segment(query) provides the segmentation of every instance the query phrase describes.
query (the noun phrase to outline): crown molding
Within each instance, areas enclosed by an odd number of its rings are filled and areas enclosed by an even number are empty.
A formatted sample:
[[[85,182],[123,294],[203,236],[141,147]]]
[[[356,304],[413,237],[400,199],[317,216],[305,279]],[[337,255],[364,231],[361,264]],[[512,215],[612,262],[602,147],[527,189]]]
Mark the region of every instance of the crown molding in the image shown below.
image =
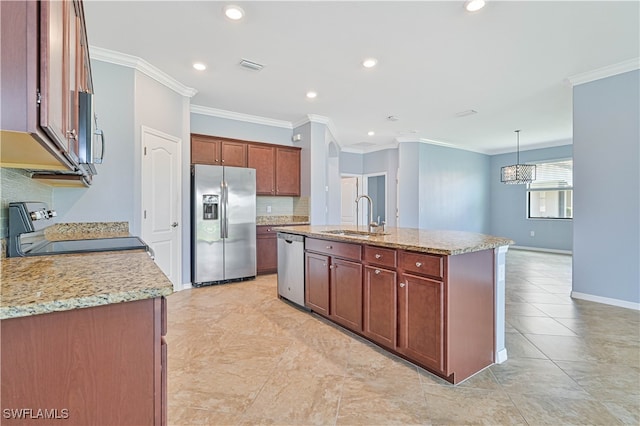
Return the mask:
[[[476,149],[465,147],[450,143],[446,142],[424,138],[408,137],[404,137],[397,137],[395,140],[399,143],[414,142],[445,147],[455,149],[489,155],[489,153],[485,150]]]
[[[92,59],[127,67],[132,68],[146,75],[181,95],[191,98],[197,93],[196,89],[184,85],[146,61],[138,57],[90,45],[89,47],[90,57]]]
[[[358,154],[365,154],[391,149],[397,149],[399,145],[397,142],[381,145],[375,145],[365,148],[361,148],[345,147],[341,149],[341,152],[351,153]]]
[[[572,139],[562,139],[560,140],[550,141],[528,144],[524,146],[520,145],[520,152],[522,152],[540,149],[550,148],[568,145],[572,145],[573,143]],[[488,155],[497,155],[517,152],[512,147],[505,149],[494,149],[487,152]]]
[[[632,59],[615,64],[567,77],[567,81],[573,86],[574,86],[590,82],[604,78],[640,69],[640,56]]]
[[[191,105],[190,109],[191,113],[211,116],[221,118],[234,120],[264,125],[289,129],[293,129],[291,122],[252,115],[214,108],[196,105]]]
[[[334,125],[332,120],[329,118],[324,116],[313,114],[308,114],[301,119],[295,122],[291,122],[294,129],[308,123],[316,123],[325,125],[331,133],[336,143],[340,146],[342,151],[341,143],[338,141],[337,134],[337,130]]]

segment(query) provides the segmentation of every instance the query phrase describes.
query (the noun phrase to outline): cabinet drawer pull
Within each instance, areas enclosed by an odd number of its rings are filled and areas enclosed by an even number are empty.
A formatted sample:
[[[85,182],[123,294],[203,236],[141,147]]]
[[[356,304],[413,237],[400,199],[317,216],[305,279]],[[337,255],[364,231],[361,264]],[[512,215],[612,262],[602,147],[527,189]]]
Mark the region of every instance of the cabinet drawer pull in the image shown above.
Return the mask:
[[[380,254],[375,254],[375,258],[378,259],[379,259],[383,256]]]
[[[377,269],[373,272],[377,275],[378,275],[382,272],[378,269]]]
[[[402,288],[405,287],[406,284],[402,282],[398,285]]]
[[[417,263],[415,264],[417,268],[418,266],[418,268],[422,266],[422,263],[420,262],[415,262]]]
[[[329,267],[330,269],[334,269],[338,267],[335,265],[330,265]]]
[[[333,246],[329,245],[324,248],[329,250],[333,248],[331,247]]]

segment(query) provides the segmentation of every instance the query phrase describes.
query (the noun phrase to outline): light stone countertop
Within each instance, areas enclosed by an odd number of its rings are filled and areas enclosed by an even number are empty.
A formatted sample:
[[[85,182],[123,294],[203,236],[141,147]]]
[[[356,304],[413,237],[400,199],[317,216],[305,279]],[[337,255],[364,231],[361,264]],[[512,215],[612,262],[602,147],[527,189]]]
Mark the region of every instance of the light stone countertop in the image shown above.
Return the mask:
[[[325,231],[340,230],[367,231],[366,226],[354,227],[356,226],[288,226],[275,230],[323,239],[408,250],[427,253],[445,255],[457,255],[472,252],[485,250],[512,244],[515,242],[506,238],[477,233],[457,231],[416,229],[410,228],[385,228],[385,235],[363,236],[340,235],[325,233]]]
[[[308,216],[300,216],[283,215],[279,216],[257,216],[256,221],[257,226],[262,226],[266,225],[268,226],[303,225],[309,225],[309,220]]]
[[[136,251],[128,250],[84,253],[2,258],[0,264],[0,320],[13,318],[145,299],[170,295],[173,291],[173,285],[148,254],[144,250]],[[45,238],[52,241],[122,237],[130,236],[127,222],[91,222],[89,223],[67,223],[55,224],[44,230]]]
[[[106,252],[7,258],[2,259],[0,265],[1,294],[0,299],[0,319],[5,319],[144,299],[170,295],[173,291],[173,286],[169,280],[145,251],[112,251]]]

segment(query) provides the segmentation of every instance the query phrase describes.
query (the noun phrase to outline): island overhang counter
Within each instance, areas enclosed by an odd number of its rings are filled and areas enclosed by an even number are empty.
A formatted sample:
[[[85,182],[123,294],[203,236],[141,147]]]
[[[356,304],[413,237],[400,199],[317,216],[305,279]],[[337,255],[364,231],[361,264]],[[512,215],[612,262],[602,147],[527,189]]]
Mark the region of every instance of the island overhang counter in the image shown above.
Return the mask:
[[[305,307],[364,337],[391,352],[413,362],[452,383],[459,383],[492,364],[504,362],[507,358],[505,343],[505,259],[508,246],[514,242],[509,239],[471,232],[401,228],[388,228],[381,234],[368,233],[366,227],[342,226],[288,226],[281,231],[305,236]]]

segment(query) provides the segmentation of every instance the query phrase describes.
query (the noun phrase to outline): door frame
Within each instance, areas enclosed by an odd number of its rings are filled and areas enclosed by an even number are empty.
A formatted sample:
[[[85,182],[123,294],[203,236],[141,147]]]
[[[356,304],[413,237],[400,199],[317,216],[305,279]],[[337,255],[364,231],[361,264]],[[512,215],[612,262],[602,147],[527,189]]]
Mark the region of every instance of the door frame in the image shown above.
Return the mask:
[[[354,177],[359,179],[358,184],[358,195],[363,194],[363,184],[364,178],[362,174],[346,173],[342,173],[341,172],[340,177],[342,181],[342,178],[350,178]],[[365,218],[362,211],[360,209],[359,211],[359,217],[358,219],[360,224],[366,223]],[[339,188],[342,189],[342,187]]]
[[[176,176],[178,180],[177,187],[180,192],[179,196],[180,204],[175,211],[177,215],[176,220],[179,224],[179,230],[176,247],[177,247],[177,271],[176,273],[178,282],[172,283],[175,291],[182,289],[182,259],[183,253],[182,240],[182,236],[185,231],[185,224],[190,225],[190,223],[185,223],[182,212],[182,205],[184,201],[184,197],[181,179],[182,179],[182,147],[183,141],[178,137],[168,134],[156,129],[141,124],[140,129],[140,158],[139,162],[140,168],[140,179],[139,210],[138,215],[140,226],[140,236],[144,239],[142,234],[145,220],[144,215],[145,211],[143,201],[143,195],[145,190],[149,189],[145,187],[144,172],[144,164],[145,158],[144,151],[146,136],[151,135],[177,143],[177,167]]]
[[[385,220],[388,224],[388,208],[389,190],[388,177],[387,172],[375,172],[377,173],[362,174],[362,194],[366,194],[369,195],[368,188],[368,178],[371,177],[384,176],[385,180],[385,197],[384,204]]]

